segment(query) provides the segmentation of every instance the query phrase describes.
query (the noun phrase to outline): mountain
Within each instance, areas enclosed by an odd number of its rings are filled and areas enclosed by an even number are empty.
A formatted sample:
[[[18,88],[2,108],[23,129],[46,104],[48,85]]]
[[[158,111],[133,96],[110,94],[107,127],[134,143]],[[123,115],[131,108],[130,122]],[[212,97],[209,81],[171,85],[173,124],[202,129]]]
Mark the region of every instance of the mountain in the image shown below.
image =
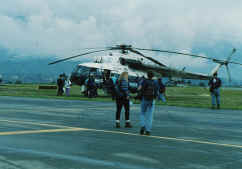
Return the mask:
[[[1,57],[0,62],[0,74],[2,75],[2,79],[6,82],[14,82],[17,80],[19,80],[25,83],[45,83],[55,81],[59,75],[59,74],[64,73],[68,75],[72,72],[73,68],[80,62],[74,61],[69,61],[62,63],[61,63],[54,65],[49,65],[47,64],[54,60],[53,59],[47,58],[35,58],[27,57],[23,59],[11,58],[6,59],[8,58]]]

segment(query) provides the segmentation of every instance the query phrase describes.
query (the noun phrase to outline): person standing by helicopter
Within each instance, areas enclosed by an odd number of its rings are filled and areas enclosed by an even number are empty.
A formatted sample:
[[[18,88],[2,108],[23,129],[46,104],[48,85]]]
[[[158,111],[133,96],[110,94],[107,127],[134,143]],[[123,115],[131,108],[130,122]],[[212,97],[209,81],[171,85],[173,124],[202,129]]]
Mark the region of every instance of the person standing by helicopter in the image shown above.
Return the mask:
[[[216,71],[213,75],[213,77],[209,80],[209,84],[208,84],[210,88],[209,87],[210,94],[211,92],[212,102],[212,109],[214,109],[217,104],[217,109],[220,109],[220,91],[221,83],[221,79],[217,77],[217,73]]]
[[[72,84],[69,78],[67,77],[65,81],[65,90],[66,96],[69,96],[70,94],[70,89]]]
[[[140,122],[141,126],[140,133],[141,135],[146,134],[146,135],[150,135],[151,129],[152,128],[153,114],[155,106],[155,100],[157,96],[158,92],[158,86],[157,81],[154,81],[153,79],[154,75],[152,71],[148,71],[150,72],[147,72],[148,79],[146,79],[144,80],[139,88],[139,89],[141,92],[141,105]]]
[[[57,96],[62,96],[64,91],[63,89],[65,82],[63,75],[64,74],[60,74],[58,79],[57,80],[57,85],[58,87],[57,92]]]
[[[130,103],[129,98],[130,100],[129,91],[128,73],[129,72],[122,72],[118,80],[117,79],[115,87],[116,95],[116,128],[120,128],[120,118],[122,107],[124,107],[125,111],[125,127],[128,128],[132,128],[132,126],[130,122]]]
[[[86,83],[87,89],[87,96],[90,98],[96,97],[97,95],[97,83],[96,85],[94,74],[90,74],[88,79]]]

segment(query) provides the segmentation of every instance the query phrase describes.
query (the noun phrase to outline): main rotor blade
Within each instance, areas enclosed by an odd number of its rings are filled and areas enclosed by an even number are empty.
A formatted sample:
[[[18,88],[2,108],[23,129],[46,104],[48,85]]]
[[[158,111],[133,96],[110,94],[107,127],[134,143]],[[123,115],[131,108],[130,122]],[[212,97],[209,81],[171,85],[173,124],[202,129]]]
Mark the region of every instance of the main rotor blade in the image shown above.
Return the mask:
[[[185,53],[173,51],[164,50],[154,49],[149,49],[135,48],[135,49],[139,50],[152,51],[156,52],[169,53],[175,54],[186,55],[190,56],[199,57],[207,59],[214,59],[209,57],[198,55]]]
[[[161,66],[165,67],[167,66],[158,61],[150,57],[144,55],[140,52],[139,51],[132,49],[134,48],[129,48],[128,50],[141,56],[157,64]]]
[[[93,53],[95,53],[105,51],[112,50],[110,49],[102,49],[104,50],[100,50],[92,51],[88,52],[77,55],[62,59],[49,63],[48,65],[50,65],[54,64],[68,60],[78,57]]]
[[[135,48],[135,49],[139,50],[150,51],[159,52],[166,53],[177,54],[190,56],[203,58],[205,59],[212,60],[214,62],[226,64],[224,63],[230,63],[235,64],[242,65],[242,63],[235,62],[233,61],[229,61],[221,60],[209,57],[198,55],[186,53],[172,51],[164,50],[153,49],[149,49]],[[233,52],[235,52],[234,49]]]
[[[80,48],[80,50],[94,50],[105,49],[107,47],[95,47],[91,48]]]
[[[226,69],[229,81],[230,83],[232,81],[231,76],[228,65],[224,66],[226,67]]]
[[[229,62],[231,60],[232,56],[236,51],[236,49],[234,47],[231,53],[227,58],[226,60]]]
[[[242,63],[240,63],[232,61],[227,62],[230,63],[235,64],[242,65]]]

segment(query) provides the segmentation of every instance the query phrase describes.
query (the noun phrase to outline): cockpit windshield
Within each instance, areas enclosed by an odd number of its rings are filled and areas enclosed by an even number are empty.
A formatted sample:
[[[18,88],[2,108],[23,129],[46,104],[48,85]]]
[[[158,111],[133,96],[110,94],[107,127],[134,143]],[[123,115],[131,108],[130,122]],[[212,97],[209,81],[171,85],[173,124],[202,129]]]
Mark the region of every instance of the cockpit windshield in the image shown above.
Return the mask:
[[[76,66],[75,70],[72,72],[80,75],[86,74],[89,74],[90,68],[82,66],[78,66],[80,65]]]
[[[96,77],[102,77],[102,71],[98,69],[94,68],[91,68],[83,66],[78,65],[73,72],[76,76],[90,76],[88,75],[92,74]]]

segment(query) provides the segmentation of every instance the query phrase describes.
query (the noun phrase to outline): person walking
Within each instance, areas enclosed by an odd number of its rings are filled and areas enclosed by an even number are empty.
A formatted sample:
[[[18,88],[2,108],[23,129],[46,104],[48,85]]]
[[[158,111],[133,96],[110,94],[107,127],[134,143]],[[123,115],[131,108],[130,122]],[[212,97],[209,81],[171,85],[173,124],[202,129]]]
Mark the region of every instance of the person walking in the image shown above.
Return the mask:
[[[216,109],[215,108],[217,104],[217,109],[220,109],[220,91],[221,83],[221,79],[217,77],[217,73],[216,71],[213,75],[213,76],[209,81],[209,90],[211,94],[212,100],[212,109]]]
[[[120,128],[120,118],[122,107],[124,107],[125,111],[125,127],[128,128],[132,128],[132,126],[130,122],[130,103],[129,98],[130,100],[129,91],[128,73],[129,72],[122,72],[120,76],[118,80],[117,80],[115,85],[116,101],[116,128]]]
[[[166,88],[162,81],[162,77],[160,76],[157,81],[158,81],[159,90],[158,91],[158,100],[160,100],[164,103],[166,103],[165,92]]]
[[[152,71],[149,71],[147,74],[148,77],[149,78],[144,80],[139,88],[140,91],[141,89],[142,98],[141,103],[140,122],[141,127],[140,132],[141,135],[146,134],[146,135],[150,135],[151,133],[153,117],[153,113],[155,108],[155,98],[157,97],[158,91],[158,86],[157,81],[154,81],[153,79],[154,75]]]

